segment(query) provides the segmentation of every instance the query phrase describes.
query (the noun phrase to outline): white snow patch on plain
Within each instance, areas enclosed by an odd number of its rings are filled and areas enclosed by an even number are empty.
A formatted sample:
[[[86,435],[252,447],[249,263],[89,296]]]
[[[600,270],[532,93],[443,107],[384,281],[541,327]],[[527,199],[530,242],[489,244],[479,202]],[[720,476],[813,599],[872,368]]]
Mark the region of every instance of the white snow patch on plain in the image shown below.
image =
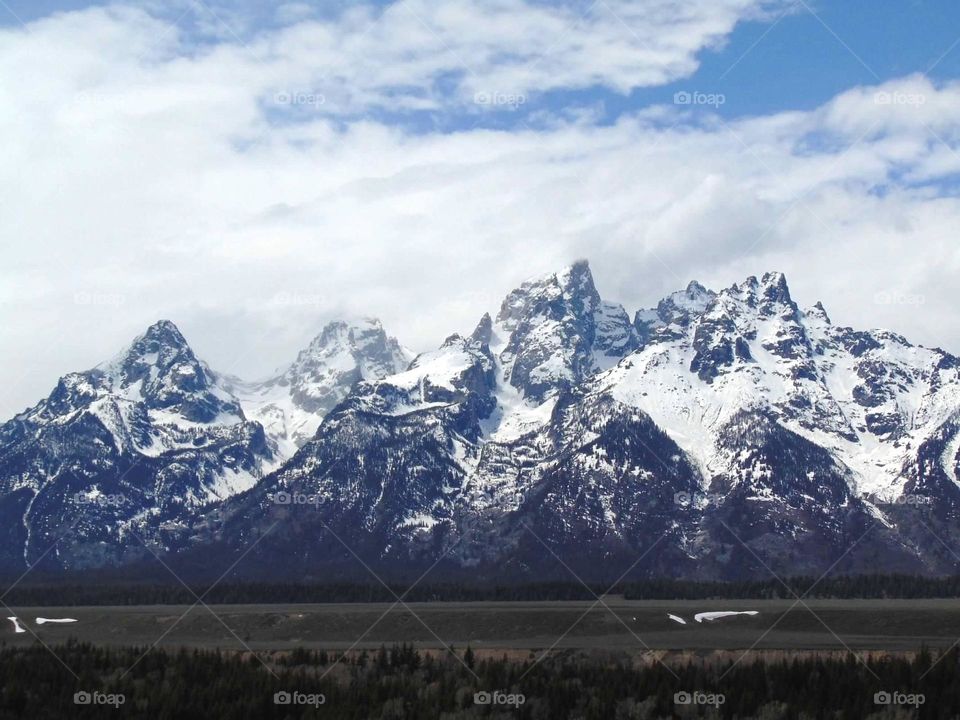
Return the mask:
[[[712,611],[710,612],[697,613],[694,617],[695,621],[699,623],[706,621],[711,622],[718,619],[731,616],[744,615],[752,616],[758,614],[758,611]]]

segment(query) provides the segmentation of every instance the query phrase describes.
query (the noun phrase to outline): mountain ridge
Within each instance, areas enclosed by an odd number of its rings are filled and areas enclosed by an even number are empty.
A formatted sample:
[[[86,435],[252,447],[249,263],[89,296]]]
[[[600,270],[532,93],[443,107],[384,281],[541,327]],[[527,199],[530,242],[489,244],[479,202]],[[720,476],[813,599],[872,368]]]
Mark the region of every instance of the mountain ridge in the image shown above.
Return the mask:
[[[107,517],[116,532],[75,538],[84,552],[56,554],[62,567],[128,563],[144,556],[122,529],[185,566],[248,550],[251,572],[294,574],[340,572],[356,561],[342,543],[383,571],[443,564],[448,571],[535,578],[547,544],[583,573],[630,560],[657,546],[635,571],[676,577],[727,578],[767,572],[818,572],[838,562],[838,572],[892,570],[936,574],[957,567],[930,533],[954,534],[960,526],[960,361],[945,351],[913,345],[894,332],[836,327],[821,302],[805,310],[794,301],[784,273],[769,272],[713,292],[695,281],[634,316],[599,295],[586,260],[528,281],[507,295],[496,314],[484,313],[471,335],[450,335],[438,349],[412,356],[374,320],[330,323],[281,374],[257,384],[220,376],[196,358],[174,324],[162,320],[133,342],[123,358],[61,380],[51,397],[0,427],[0,512],[11,521],[10,543],[30,545],[31,533],[39,509],[62,522],[72,505],[50,499],[33,509],[45,486],[51,499],[64,466],[48,478],[63,440],[53,431],[65,423],[79,448],[71,486],[95,497],[119,481],[82,454],[84,445],[113,444],[112,467],[124,467],[158,443],[150,490],[130,489],[139,505]],[[245,481],[218,485],[209,478],[241,466]],[[98,401],[118,412],[89,420],[89,408]],[[177,457],[187,442],[200,443],[198,452]],[[22,482],[24,464],[35,470],[34,484]],[[166,486],[156,476],[178,478]]]

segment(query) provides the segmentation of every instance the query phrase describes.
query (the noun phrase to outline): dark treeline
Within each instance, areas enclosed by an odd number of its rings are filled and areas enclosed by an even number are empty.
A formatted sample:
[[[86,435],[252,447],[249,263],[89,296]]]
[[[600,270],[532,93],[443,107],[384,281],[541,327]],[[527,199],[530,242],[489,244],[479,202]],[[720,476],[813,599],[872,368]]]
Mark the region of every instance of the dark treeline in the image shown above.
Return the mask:
[[[151,584],[63,583],[50,581],[40,584],[18,584],[3,595],[6,605],[26,606],[192,604],[200,595],[206,603],[225,604],[357,602],[393,602],[399,594],[408,602],[450,601],[455,602],[488,601],[588,600],[608,589],[599,585],[589,589],[576,581],[509,585],[418,584],[407,593],[408,585],[398,583],[390,590],[382,585],[346,584],[223,583],[213,587]],[[783,579],[786,586],[778,580],[731,582],[684,581],[666,579],[626,583],[610,591],[632,599],[790,599],[794,594],[814,598],[960,598],[960,576],[929,578],[904,575],[859,575],[825,578],[815,583],[815,578],[795,577]]]
[[[939,657],[923,650],[913,656],[872,659],[806,657],[763,661],[690,662],[668,666],[609,656],[553,653],[540,662],[532,657],[519,661],[477,656],[469,647],[445,654],[422,653],[408,646],[351,653],[345,658],[334,653],[302,650],[258,655],[189,650],[110,649],[71,642],[57,647],[0,648],[0,718],[54,719],[96,717],[148,718],[158,720],[322,717],[341,720],[399,720],[481,718],[631,720],[698,716],[771,719],[957,718],[960,714],[960,657],[955,649]],[[510,694],[524,699],[514,707],[475,704],[475,692]],[[721,704],[676,704],[677,692],[724,698]],[[75,692],[112,699],[117,707],[75,703]],[[315,698],[314,704],[276,704],[276,692]],[[922,704],[878,704],[878,692],[902,700],[922,697]]]
[[[15,586],[3,598],[8,606],[148,605],[153,604],[193,604],[199,595],[209,604],[312,603],[335,603],[394,602],[399,595],[407,602],[456,601],[462,602],[485,601],[584,600],[595,598],[585,586],[573,583],[542,583],[525,585],[478,587],[454,584],[429,585],[420,583],[407,593],[409,585],[397,584],[392,590],[382,585],[332,584],[222,583],[211,588],[145,584],[127,585],[52,584]]]

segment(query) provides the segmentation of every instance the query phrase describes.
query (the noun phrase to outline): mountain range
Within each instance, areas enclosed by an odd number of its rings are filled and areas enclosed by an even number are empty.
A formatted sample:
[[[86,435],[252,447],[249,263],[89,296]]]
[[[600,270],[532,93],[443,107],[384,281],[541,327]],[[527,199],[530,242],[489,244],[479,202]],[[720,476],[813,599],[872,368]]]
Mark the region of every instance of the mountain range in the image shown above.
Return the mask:
[[[600,298],[586,260],[522,284],[467,334],[452,334],[435,350],[413,355],[374,320],[330,322],[290,365],[256,384],[218,373],[197,357],[173,322],[157,321],[110,362],[62,377],[48,397],[0,426],[0,571],[138,572],[162,562],[186,575],[216,578],[236,561],[235,573],[250,578],[326,580],[369,575],[415,576],[427,570],[442,577],[492,580],[646,577],[725,579],[790,574],[901,572],[935,575],[958,571],[953,548],[960,526],[960,359],[942,350],[923,348],[892,332],[855,330],[833,324],[822,303],[801,310],[781,273],[768,273],[715,292],[695,282],[631,316],[623,306]]]

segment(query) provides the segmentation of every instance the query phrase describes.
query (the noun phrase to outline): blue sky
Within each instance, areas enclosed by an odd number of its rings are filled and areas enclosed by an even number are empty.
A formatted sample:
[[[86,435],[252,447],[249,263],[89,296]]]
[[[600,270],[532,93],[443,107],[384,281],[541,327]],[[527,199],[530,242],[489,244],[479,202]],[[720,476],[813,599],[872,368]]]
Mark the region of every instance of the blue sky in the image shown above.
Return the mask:
[[[59,374],[100,363],[157,318],[174,319],[211,366],[252,378],[289,362],[328,319],[372,314],[414,351],[430,349],[453,331],[468,331],[520,281],[588,256],[602,294],[634,313],[695,278],[715,289],[769,270],[784,271],[801,306],[822,300],[835,321],[857,327],[889,327],[920,343],[960,351],[960,327],[955,320],[955,279],[960,268],[960,7],[956,3],[781,0],[602,0],[564,4],[527,0],[403,0],[390,4],[241,3],[207,0],[132,0],[109,5],[45,0],[0,0],[0,130],[6,141],[0,171],[0,236],[10,239],[0,271],[0,319],[10,340],[0,376],[0,417],[7,417],[48,393]]]
[[[801,5],[777,23],[746,23],[736,28],[722,52],[704,52],[700,69],[692,79],[676,82],[647,101],[664,102],[673,87],[683,89],[692,85],[725,93],[727,102],[719,111],[726,115],[759,114],[791,109],[810,110],[846,89],[859,85],[876,83],[917,72],[928,73],[935,78],[954,78],[960,73],[960,47],[952,47],[960,37],[960,4],[942,0],[934,2],[878,2],[867,0],[844,0],[840,2],[816,2],[808,4],[813,13]]]

